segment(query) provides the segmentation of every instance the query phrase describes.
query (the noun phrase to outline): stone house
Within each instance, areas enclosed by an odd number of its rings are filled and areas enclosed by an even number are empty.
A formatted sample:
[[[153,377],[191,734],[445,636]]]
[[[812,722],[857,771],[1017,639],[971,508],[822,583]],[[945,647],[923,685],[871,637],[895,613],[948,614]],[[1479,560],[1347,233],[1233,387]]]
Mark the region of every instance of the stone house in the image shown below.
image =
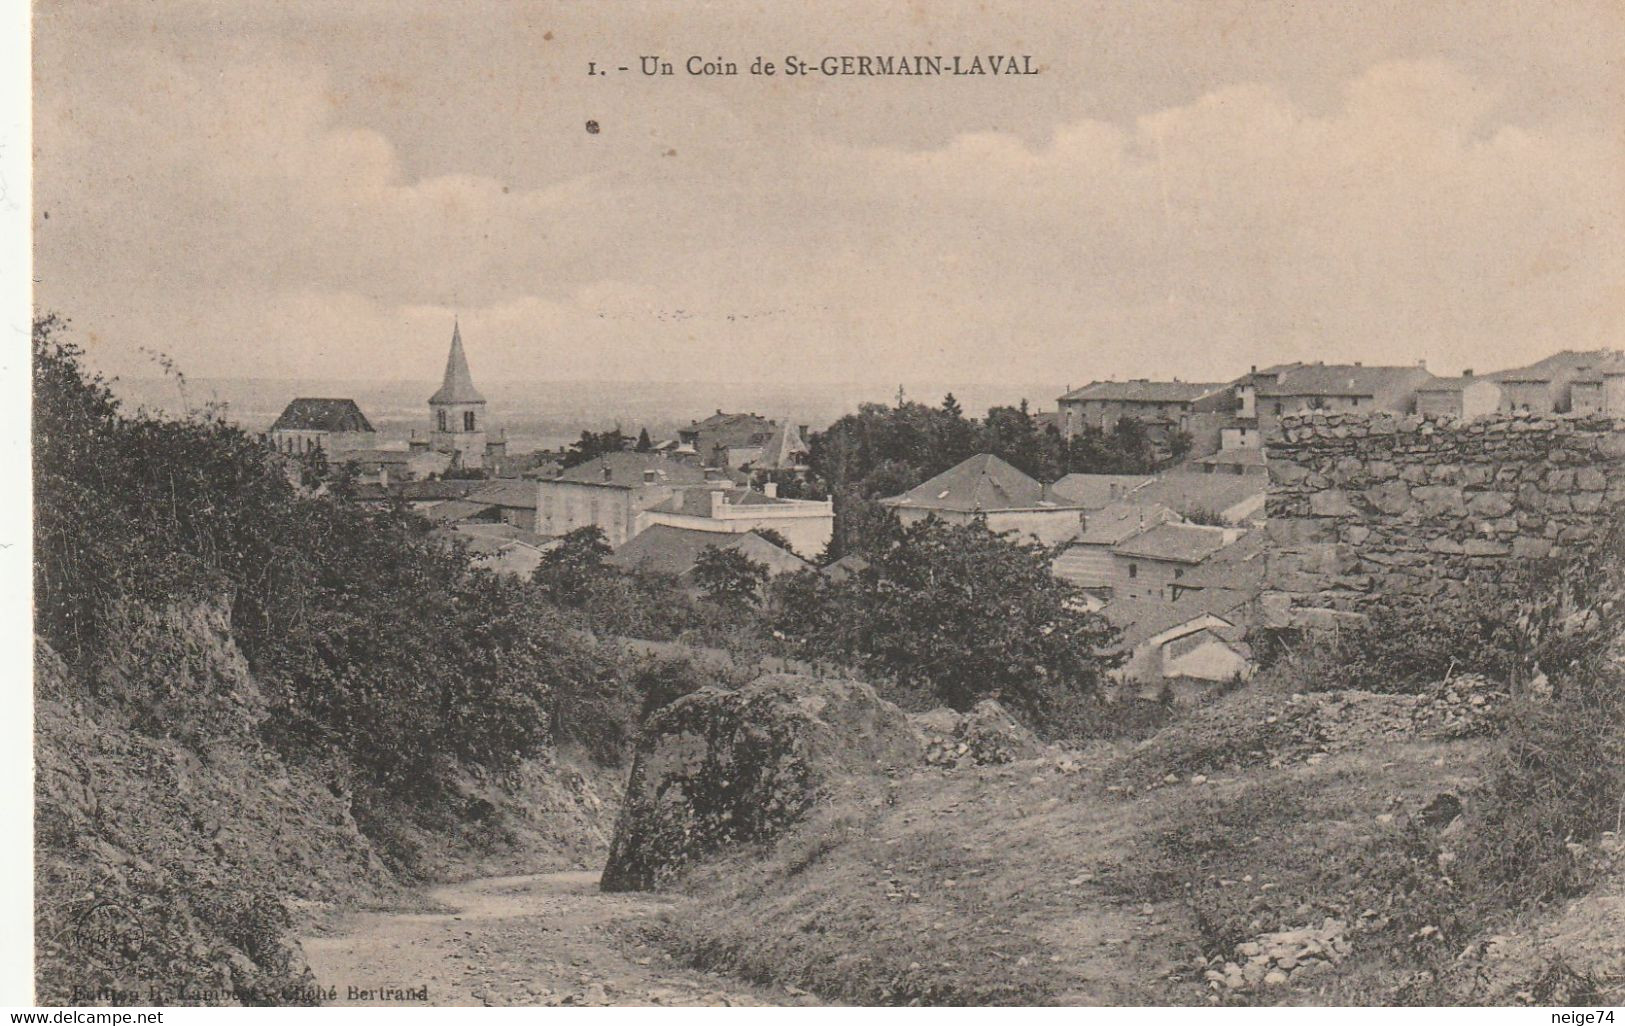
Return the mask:
[[[1191,700],[1226,682],[1249,679],[1255,670],[1251,648],[1244,640],[1253,595],[1237,591],[1211,591],[1173,601],[1116,598],[1100,611],[1120,632],[1118,647],[1128,658],[1112,675],[1125,689],[1143,698],[1154,698],[1166,685],[1178,700]]]
[[[702,420],[694,421],[678,431],[681,448],[691,449],[705,466],[735,468],[746,466],[762,458],[776,436],[780,434],[780,426],[776,421],[751,413],[725,413],[719,409],[715,414]]]
[[[558,477],[536,481],[536,532],[544,536],[557,537],[584,526],[599,526],[611,546],[619,546],[639,533],[642,527],[639,518],[646,510],[670,498],[681,488],[723,486],[727,480],[704,468],[662,454],[623,452],[606,454],[564,471]]]
[[[1084,507],[1059,495],[1052,486],[1042,484],[1000,458],[988,453],[971,457],[905,493],[881,500],[881,504],[892,510],[905,527],[934,516],[950,524],[963,525],[984,517],[988,528],[994,532],[1015,531],[1048,545],[1074,538],[1081,532]]]
[[[268,442],[277,451],[291,456],[320,451],[330,460],[336,460],[349,450],[370,448],[376,444],[376,431],[352,398],[294,398],[268,430]]]
[[[1411,366],[1368,366],[1360,364],[1291,363],[1253,370],[1235,383],[1235,426],[1254,429],[1266,439],[1279,435],[1281,418],[1315,410],[1331,412],[1366,412],[1381,411],[1408,413],[1414,409],[1416,390],[1434,379],[1423,364]]]
[[[1500,410],[1508,412],[1521,411],[1539,414],[1558,412],[1599,413],[1625,413],[1625,352],[1602,349],[1588,351],[1561,351],[1528,366],[1496,372],[1485,376],[1498,382],[1504,392]]]
[[[1084,514],[1082,532],[1058,554],[1052,565],[1055,576],[1073,583],[1099,599],[1108,600],[1125,591],[1130,579],[1125,565],[1117,560],[1113,550],[1119,543],[1162,523],[1180,520],[1179,515],[1171,509],[1157,504],[1138,504],[1122,501],[1100,510]]]
[[[443,473],[450,467],[452,460],[449,455],[424,449],[366,449],[350,449],[341,454],[339,461],[352,468],[358,481],[384,483],[421,480]]]
[[[775,483],[769,482],[762,491],[745,488],[686,488],[678,490],[668,498],[646,509],[638,519],[640,532],[658,524],[713,534],[739,534],[770,528],[783,537],[795,553],[813,557],[825,549],[833,536],[834,516],[832,501],[794,500],[778,497]]]
[[[1446,417],[1459,420],[1473,419],[1493,414],[1503,405],[1503,389],[1500,384],[1487,378],[1475,377],[1471,370],[1467,370],[1458,378],[1435,378],[1416,390],[1415,413],[1427,417]]]

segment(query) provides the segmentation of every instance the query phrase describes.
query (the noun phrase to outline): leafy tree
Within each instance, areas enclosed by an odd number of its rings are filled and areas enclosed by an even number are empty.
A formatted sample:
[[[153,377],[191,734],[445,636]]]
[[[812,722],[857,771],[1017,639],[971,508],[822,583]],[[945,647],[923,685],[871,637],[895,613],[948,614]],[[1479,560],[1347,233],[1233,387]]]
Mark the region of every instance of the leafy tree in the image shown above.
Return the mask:
[[[562,460],[563,467],[567,469],[591,461],[599,456],[611,453],[626,451],[633,442],[618,427],[602,432],[582,431],[580,438],[569,447]]]
[[[556,601],[565,606],[580,606],[585,602],[593,585],[607,574],[605,562],[612,550],[602,529],[593,524],[572,530],[562,537],[557,545],[544,554],[532,575],[532,581]]]
[[[1102,616],[1082,611],[1075,588],[1051,574],[1051,550],[1008,534],[994,534],[981,524],[950,526],[931,518],[902,530],[896,545],[871,555],[868,569],[837,582],[799,578],[774,589],[777,605],[774,626],[800,656],[812,659],[839,657],[905,686],[926,686],[943,702],[963,710],[982,697],[997,694],[1038,722],[1068,701],[1096,693],[1115,660],[1106,653],[1116,634]]]
[[[754,528],[752,533],[789,552],[795,553],[795,549],[783,534],[772,528]]]
[[[708,546],[697,557],[694,573],[695,580],[708,599],[729,610],[742,611],[758,605],[769,575],[768,566],[751,559],[737,549]]]

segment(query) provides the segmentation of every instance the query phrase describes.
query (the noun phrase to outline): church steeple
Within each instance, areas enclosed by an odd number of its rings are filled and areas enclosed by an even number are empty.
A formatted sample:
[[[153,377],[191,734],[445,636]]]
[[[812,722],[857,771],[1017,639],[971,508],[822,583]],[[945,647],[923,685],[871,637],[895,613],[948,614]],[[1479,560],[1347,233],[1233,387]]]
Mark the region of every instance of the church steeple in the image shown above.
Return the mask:
[[[485,399],[474,386],[460,334],[460,326],[454,318],[454,330],[441,387],[428,401],[433,404],[484,403]]]
[[[454,319],[454,329],[441,387],[429,399],[432,427],[429,444],[435,451],[450,453],[462,467],[475,468],[482,466],[487,443],[485,418],[486,400],[474,386],[460,332],[460,324]]]

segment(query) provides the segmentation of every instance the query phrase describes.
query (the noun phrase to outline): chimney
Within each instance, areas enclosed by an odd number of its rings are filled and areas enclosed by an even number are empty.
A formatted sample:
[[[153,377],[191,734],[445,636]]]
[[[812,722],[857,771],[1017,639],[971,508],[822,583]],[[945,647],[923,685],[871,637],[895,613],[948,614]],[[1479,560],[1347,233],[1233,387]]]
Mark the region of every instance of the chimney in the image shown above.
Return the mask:
[[[389,483],[388,476],[388,469],[387,465],[381,465],[379,473],[379,482],[381,487],[387,489]]]
[[[1424,358],[1418,360],[1417,365],[1420,368],[1425,370],[1427,366],[1426,359]]]
[[[726,492],[721,489],[715,489],[710,492],[710,516],[715,517],[720,515],[722,510],[727,504]]]
[[[778,483],[769,481],[763,484],[763,493],[769,498],[778,498]]]
[[[1250,373],[1256,374],[1258,370],[1257,365],[1251,365]]]
[[[602,480],[605,482],[610,482],[613,476],[611,467],[607,461],[602,464],[601,469]]]
[[[809,425],[805,424],[798,425],[798,433],[801,441],[806,443],[809,439]]]
[[[1467,368],[1463,370],[1462,376],[1465,378],[1472,378],[1474,375],[1474,370],[1471,368]]]

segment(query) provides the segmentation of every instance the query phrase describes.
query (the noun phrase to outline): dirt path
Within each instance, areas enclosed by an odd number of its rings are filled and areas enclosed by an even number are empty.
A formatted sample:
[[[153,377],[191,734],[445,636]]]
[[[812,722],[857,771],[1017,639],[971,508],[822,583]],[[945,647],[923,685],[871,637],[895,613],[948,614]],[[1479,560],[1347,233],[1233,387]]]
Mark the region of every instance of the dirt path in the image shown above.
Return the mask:
[[[671,900],[644,894],[601,894],[593,871],[476,880],[433,890],[431,898],[454,911],[446,913],[361,913],[348,918],[331,934],[303,938],[302,945],[320,986],[337,988],[336,1005],[419,1005],[418,999],[392,1000],[378,990],[427,988],[428,1005],[751,1005],[808,1003],[806,997],[758,989],[713,975],[671,965],[657,949],[645,948],[615,927],[649,917],[670,906]],[[374,993],[351,994],[351,986]]]

